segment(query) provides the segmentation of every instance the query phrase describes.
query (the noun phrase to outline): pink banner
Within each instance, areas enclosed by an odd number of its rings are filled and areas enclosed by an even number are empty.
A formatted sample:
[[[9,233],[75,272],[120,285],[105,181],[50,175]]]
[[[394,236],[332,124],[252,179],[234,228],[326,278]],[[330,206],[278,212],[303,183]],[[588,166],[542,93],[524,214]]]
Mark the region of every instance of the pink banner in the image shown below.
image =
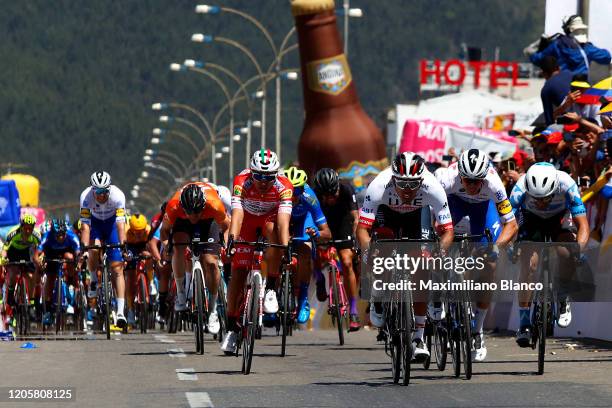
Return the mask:
[[[414,152],[422,156],[426,161],[433,162],[437,162],[441,161],[444,154],[447,126],[442,122],[436,122],[428,120],[407,120],[404,125],[403,129],[402,138],[400,144],[399,152],[410,151]]]
[[[462,149],[470,147],[478,148],[488,151],[498,151],[515,150],[516,138],[509,136],[503,132],[484,130],[475,127],[461,126],[448,122],[435,121],[427,119],[421,120],[407,120],[404,125],[398,152],[411,151],[423,156],[427,162],[442,162],[442,157],[450,147],[455,147],[459,153]]]

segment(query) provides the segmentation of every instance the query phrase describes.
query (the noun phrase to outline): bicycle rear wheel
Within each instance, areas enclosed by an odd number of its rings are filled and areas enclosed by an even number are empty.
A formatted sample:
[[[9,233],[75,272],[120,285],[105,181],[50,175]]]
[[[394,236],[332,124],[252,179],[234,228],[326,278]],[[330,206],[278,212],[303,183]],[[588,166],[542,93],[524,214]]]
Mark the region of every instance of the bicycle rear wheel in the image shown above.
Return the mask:
[[[139,279],[139,286],[138,319],[141,333],[144,334],[147,332],[148,320],[148,305],[147,286],[146,279],[143,274],[140,274]]]
[[[329,300],[333,302],[332,311],[333,309],[333,315],[336,321],[336,326],[338,331],[339,343],[341,346],[344,345],[344,338],[343,325],[341,301],[338,284],[337,280],[339,272],[336,267],[330,264],[330,280],[332,283],[332,293],[333,299]]]
[[[250,372],[252,363],[255,339],[257,334],[259,311],[259,296],[260,290],[259,283],[255,279],[251,292],[250,304],[248,310],[248,319],[247,336],[245,340],[245,345],[243,353],[243,366],[244,368],[243,373],[247,376]]]
[[[204,299],[203,301],[204,291],[202,276],[202,270],[196,267],[193,272],[194,276],[194,291],[193,296],[195,300],[196,325],[195,329],[196,347],[196,352],[200,354],[204,354],[204,334],[205,314]]]

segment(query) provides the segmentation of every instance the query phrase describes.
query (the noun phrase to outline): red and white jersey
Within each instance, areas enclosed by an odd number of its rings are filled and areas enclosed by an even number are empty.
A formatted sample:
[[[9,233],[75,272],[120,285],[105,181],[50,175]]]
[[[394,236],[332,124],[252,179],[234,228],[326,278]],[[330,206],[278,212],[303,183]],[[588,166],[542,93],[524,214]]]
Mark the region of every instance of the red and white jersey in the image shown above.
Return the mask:
[[[477,203],[492,200],[496,205],[499,216],[503,223],[507,223],[515,218],[502,181],[495,169],[490,165],[480,190],[477,194],[473,195],[468,194],[463,186],[459,172],[457,163],[453,163],[447,168],[438,168],[434,174],[445,190],[448,196],[453,195],[468,203]]]
[[[391,168],[387,168],[377,175],[367,188],[364,203],[359,213],[359,225],[370,229],[374,223],[376,214],[379,206],[383,205],[396,212],[401,213],[407,213],[418,210],[429,205],[431,209],[439,228],[443,230],[452,228],[452,221],[445,191],[434,175],[427,171],[423,172],[423,182],[418,192],[415,197],[410,203],[403,203],[396,191],[392,178],[392,173]]]
[[[234,180],[232,198],[232,209],[243,209],[246,213],[257,216],[269,215],[277,212],[291,214],[292,208],[292,201],[293,187],[290,181],[285,177],[279,175],[269,189],[262,193],[256,188],[251,176],[251,171],[247,169],[236,176]]]

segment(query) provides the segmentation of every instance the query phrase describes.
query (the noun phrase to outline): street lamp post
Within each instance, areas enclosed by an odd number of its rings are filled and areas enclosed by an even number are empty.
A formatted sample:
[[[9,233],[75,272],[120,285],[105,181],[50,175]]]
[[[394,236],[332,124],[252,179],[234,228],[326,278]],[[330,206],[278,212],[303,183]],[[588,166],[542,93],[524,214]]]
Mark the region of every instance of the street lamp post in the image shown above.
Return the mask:
[[[262,127],[261,129],[262,145],[265,144],[266,130],[265,128],[266,114],[265,85],[263,72],[259,63],[251,51],[241,43],[232,39],[218,36],[206,35],[200,33],[196,33],[191,36],[191,40],[194,42],[205,43],[219,42],[235,47],[245,54],[254,65],[261,80],[261,85],[263,93],[262,106]]]

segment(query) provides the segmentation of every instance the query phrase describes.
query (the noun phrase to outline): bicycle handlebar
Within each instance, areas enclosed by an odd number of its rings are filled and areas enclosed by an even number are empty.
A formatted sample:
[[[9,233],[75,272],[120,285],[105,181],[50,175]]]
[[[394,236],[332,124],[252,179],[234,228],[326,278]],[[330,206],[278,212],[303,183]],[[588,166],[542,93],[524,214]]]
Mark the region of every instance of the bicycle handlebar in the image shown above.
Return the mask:
[[[104,249],[102,250],[111,249],[124,249],[126,248],[126,244],[122,244],[118,243],[120,244],[108,244],[94,245],[82,246],[83,251],[84,250],[97,249]]]

